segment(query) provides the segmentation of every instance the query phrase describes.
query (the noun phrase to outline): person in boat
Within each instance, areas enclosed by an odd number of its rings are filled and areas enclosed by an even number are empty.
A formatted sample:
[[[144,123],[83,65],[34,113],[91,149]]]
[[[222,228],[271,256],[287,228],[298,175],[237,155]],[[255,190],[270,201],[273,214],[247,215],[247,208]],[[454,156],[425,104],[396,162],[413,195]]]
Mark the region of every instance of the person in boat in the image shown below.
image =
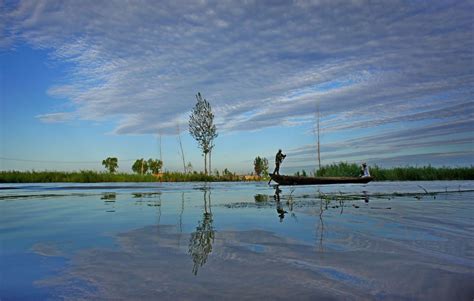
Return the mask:
[[[287,155],[283,154],[281,149],[279,149],[276,155],[275,160],[275,169],[273,173],[279,175],[279,172],[280,166],[282,162],[286,156]]]
[[[361,167],[361,177],[370,177],[370,174],[369,169],[366,163],[364,162]]]

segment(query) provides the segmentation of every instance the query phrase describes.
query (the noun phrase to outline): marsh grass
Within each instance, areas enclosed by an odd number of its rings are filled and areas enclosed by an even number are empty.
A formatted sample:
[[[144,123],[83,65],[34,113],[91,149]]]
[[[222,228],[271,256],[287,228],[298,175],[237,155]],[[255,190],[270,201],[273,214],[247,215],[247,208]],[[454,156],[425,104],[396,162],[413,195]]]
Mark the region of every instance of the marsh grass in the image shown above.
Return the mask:
[[[41,183],[64,182],[87,183],[112,182],[183,182],[206,181],[212,182],[219,181],[243,181],[242,177],[231,173],[219,176],[215,175],[207,175],[197,172],[185,174],[177,172],[165,172],[157,176],[150,174],[146,174],[112,173],[83,170],[83,171],[64,172],[60,171],[0,171],[0,183]]]
[[[388,168],[382,168],[376,165],[369,167],[371,175],[375,178],[375,181],[423,181],[446,180],[474,180],[474,167],[434,167],[430,166],[416,167],[411,166]],[[342,162],[324,166],[311,174],[320,177],[332,177],[341,176],[356,177],[360,176],[360,166],[354,163]],[[307,174],[303,171],[297,174],[301,175]]]
[[[233,181],[247,181],[242,176],[229,172],[223,173],[220,175],[206,175],[202,173],[195,172],[186,174],[178,172],[165,172],[157,176],[150,174],[111,173],[86,170],[69,172],[57,171],[0,171],[0,183],[40,183],[63,182],[88,183],[109,182],[189,182],[206,181],[210,182]],[[376,181],[422,181],[445,180],[474,180],[474,167],[434,167],[430,166],[418,167],[405,166],[407,167],[383,168],[376,165],[370,167],[370,172]],[[357,164],[342,162],[335,164],[327,165],[316,171],[307,174],[305,170],[296,174],[302,176],[308,175],[322,177],[330,177],[351,176],[356,177],[360,175],[360,168]],[[252,178],[250,181],[267,181],[269,178]]]

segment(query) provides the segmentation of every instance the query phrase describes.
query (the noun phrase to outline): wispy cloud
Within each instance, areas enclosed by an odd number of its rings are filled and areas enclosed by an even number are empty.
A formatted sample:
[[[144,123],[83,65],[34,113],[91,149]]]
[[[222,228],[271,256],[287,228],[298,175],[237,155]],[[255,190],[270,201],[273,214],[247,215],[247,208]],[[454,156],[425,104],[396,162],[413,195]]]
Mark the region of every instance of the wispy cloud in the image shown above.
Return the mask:
[[[214,106],[221,131],[245,131],[277,126],[311,125],[318,101],[326,134],[353,129],[370,129],[402,122],[411,124],[409,131],[425,131],[428,127],[433,135],[472,132],[474,65],[474,34],[472,28],[473,1],[439,2],[406,2],[392,1],[384,3],[324,1],[265,2],[259,1],[191,1],[148,2],[104,1],[24,1],[16,5],[6,5],[2,17],[6,25],[1,31],[6,38],[28,43],[34,47],[49,49],[54,59],[71,63],[68,81],[51,88],[49,94],[69,99],[76,109],[76,116],[82,119],[99,120],[118,117],[117,134],[148,133],[175,133],[176,123],[183,120],[193,105],[195,92],[201,91]],[[452,123],[449,128],[436,129],[436,124],[449,122],[457,118],[465,123]],[[44,121],[60,119],[59,115],[50,114],[39,118]],[[393,129],[395,135],[402,138],[405,128]]]
[[[72,120],[75,116],[71,113],[67,112],[59,112],[61,113],[56,113],[42,114],[35,116],[37,118],[43,122],[48,123],[60,123]]]

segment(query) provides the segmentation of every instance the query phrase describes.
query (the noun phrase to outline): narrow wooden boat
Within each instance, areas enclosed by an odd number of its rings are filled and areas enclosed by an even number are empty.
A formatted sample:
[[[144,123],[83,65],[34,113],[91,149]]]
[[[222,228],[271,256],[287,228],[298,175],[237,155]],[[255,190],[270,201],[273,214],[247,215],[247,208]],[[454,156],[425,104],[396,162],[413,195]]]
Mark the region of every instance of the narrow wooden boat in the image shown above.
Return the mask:
[[[315,185],[338,184],[349,184],[353,183],[358,184],[364,184],[368,183],[373,180],[373,177],[307,177],[289,176],[283,175],[269,174],[272,180],[276,182],[280,185]]]

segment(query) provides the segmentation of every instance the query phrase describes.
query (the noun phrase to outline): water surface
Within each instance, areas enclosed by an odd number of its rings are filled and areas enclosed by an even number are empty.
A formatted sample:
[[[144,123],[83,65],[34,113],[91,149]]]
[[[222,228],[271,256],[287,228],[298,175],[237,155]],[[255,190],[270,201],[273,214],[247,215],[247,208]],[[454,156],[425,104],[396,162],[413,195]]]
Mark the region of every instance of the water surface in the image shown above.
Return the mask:
[[[63,183],[19,185],[6,184],[0,185],[0,300],[80,299],[155,300],[251,299],[316,300],[472,300],[474,296],[474,183],[467,181],[442,181],[436,182],[388,182],[359,185],[310,186],[274,188],[263,183],[124,183],[76,184]]]

